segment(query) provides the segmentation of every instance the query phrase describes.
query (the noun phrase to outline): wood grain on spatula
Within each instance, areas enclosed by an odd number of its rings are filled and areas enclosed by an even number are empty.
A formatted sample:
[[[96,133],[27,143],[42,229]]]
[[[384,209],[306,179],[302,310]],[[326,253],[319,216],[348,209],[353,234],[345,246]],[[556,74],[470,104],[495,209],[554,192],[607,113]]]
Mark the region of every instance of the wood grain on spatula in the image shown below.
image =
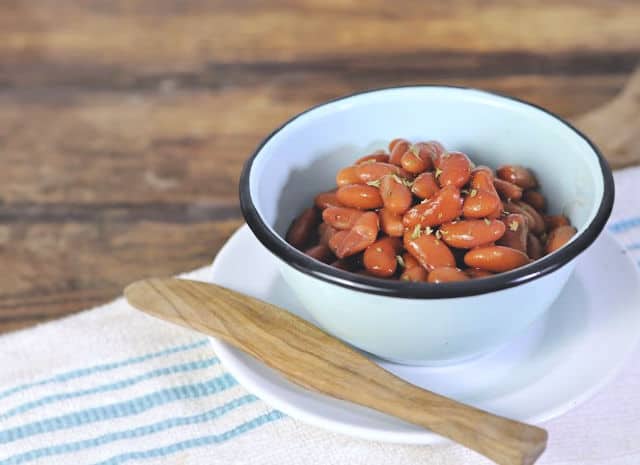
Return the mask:
[[[131,305],[153,316],[221,339],[249,354],[281,373],[294,383],[330,396],[368,407],[423,427],[476,451],[502,465],[529,465],[534,463],[546,447],[547,432],[540,428],[491,414],[415,386],[386,371],[337,339],[302,319],[273,305],[216,285],[199,282],[168,278],[143,280],[128,286],[124,293]]]

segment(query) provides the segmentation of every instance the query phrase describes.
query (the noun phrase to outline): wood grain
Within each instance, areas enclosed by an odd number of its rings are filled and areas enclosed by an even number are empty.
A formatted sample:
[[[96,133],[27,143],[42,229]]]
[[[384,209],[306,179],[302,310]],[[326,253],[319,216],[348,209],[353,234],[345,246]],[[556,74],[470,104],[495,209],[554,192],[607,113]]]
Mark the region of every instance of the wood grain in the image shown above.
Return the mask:
[[[241,220],[235,187],[243,161],[273,128],[309,106],[334,97],[369,88],[410,83],[442,83],[480,87],[525,98],[567,116],[583,114],[613,99],[640,58],[640,4],[634,0],[605,2],[571,0],[531,2],[457,0],[452,2],[372,1],[365,4],[343,0],[211,1],[117,0],[43,0],[36,2],[0,1],[0,261],[7,272],[0,274],[0,333],[111,300],[127,282],[147,276],[173,274],[208,263]],[[597,133],[600,123],[592,117],[586,131]]]
[[[547,432],[540,428],[497,416],[420,388],[405,381],[386,371],[363,355],[313,325],[283,309],[240,293],[215,285],[187,280],[154,278],[137,282],[125,288],[126,299],[135,307],[157,318],[222,339],[275,369],[293,382],[309,389],[386,413],[428,429],[476,451],[501,465],[532,465],[546,448]]]

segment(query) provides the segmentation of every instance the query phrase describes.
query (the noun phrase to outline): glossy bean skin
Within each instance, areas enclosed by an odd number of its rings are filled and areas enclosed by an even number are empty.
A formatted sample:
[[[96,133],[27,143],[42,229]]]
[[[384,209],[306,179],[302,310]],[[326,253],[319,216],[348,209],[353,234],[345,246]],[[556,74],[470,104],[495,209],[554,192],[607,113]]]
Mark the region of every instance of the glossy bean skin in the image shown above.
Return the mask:
[[[426,282],[428,278],[428,273],[425,269],[420,266],[416,266],[418,267],[408,268],[404,270],[399,279],[403,281],[416,282]]]
[[[472,279],[474,279],[486,277],[493,276],[494,273],[476,268],[470,268],[466,269],[466,271],[467,275]]]
[[[393,145],[390,149],[390,156],[389,163],[399,166],[401,166],[401,160],[404,154],[406,153],[410,146],[410,144],[406,139],[396,140],[392,141]]]
[[[388,146],[388,151],[391,153],[397,144],[398,144],[402,142],[406,142],[408,145],[408,141],[406,139],[402,138],[396,138],[392,140],[391,140]]]
[[[420,143],[410,146],[409,148],[401,158],[401,165],[403,169],[412,174],[418,174],[433,168],[433,164],[432,160],[430,147],[425,143]]]
[[[380,181],[379,191],[384,205],[384,209],[392,213],[401,215],[405,213],[411,206],[413,199],[411,192],[407,186],[403,184],[399,177],[391,175],[385,175]]]
[[[338,201],[345,205],[345,206],[362,210],[368,210],[383,207],[383,202],[379,191],[375,186],[356,184],[347,185],[339,187],[336,193]]]
[[[318,227],[317,232],[318,230],[318,239],[319,237],[318,243],[324,245],[328,245],[331,237],[339,230],[335,228],[324,222],[322,222]]]
[[[354,165],[357,165],[365,163],[375,162],[388,163],[389,161],[389,154],[388,154],[381,150],[379,150],[371,154],[361,157],[355,161]]]
[[[544,212],[546,208],[546,200],[544,196],[540,192],[532,190],[526,190],[523,195],[522,200],[536,209],[540,213]]]
[[[465,185],[469,181],[471,174],[471,163],[469,159],[464,153],[458,152],[450,152],[441,157],[438,169],[441,173],[437,177],[437,181],[441,187],[452,186],[458,188],[460,188]]]
[[[500,179],[494,179],[494,186],[496,190],[499,194],[502,199],[507,200],[520,200],[523,195],[523,189],[520,187],[510,182]]]
[[[452,221],[462,214],[462,204],[463,200],[458,189],[452,186],[447,186],[442,189],[432,198],[409,209],[403,216],[403,224],[408,228],[412,228],[419,223],[422,227],[433,226]]]
[[[470,182],[471,191],[467,198],[469,201],[467,208],[467,217],[472,218],[480,218],[484,216],[490,219],[494,219],[499,218],[503,210],[503,204],[495,187],[493,173],[487,166],[478,166],[472,172],[472,176]],[[496,204],[495,209],[489,211],[491,204]],[[477,195],[479,198],[475,199]]]
[[[496,241],[496,244],[512,248],[527,253],[527,240],[529,229],[525,217],[520,214],[509,214],[501,220],[505,226],[505,233],[500,239]]]
[[[495,194],[489,191],[483,190],[474,190],[472,194],[467,195],[464,200],[463,207],[463,216],[466,218],[475,219],[487,217],[491,216],[496,211],[500,210],[501,204],[499,197]]]
[[[405,270],[407,270],[416,267],[421,267],[421,266],[417,260],[409,253],[405,251],[402,255]]]
[[[343,168],[337,173],[336,178],[336,184],[338,187],[352,184],[356,184],[361,183],[360,179],[358,175],[356,166],[350,166]]]
[[[315,206],[320,209],[323,210],[329,207],[343,207],[344,205],[338,201],[336,191],[334,190],[332,191],[324,192],[319,194],[315,196],[314,202]]]
[[[407,172],[400,167],[389,163],[375,162],[367,163],[356,166],[356,173],[360,183],[372,183],[380,180],[385,176],[394,174],[403,178],[410,176]]]
[[[424,234],[416,235],[411,231],[407,231],[404,236],[404,247],[420,264],[424,269],[431,270],[438,267],[455,267],[456,264],[454,256],[448,246],[442,241],[438,239],[432,234]]]
[[[322,218],[324,222],[334,228],[341,230],[351,229],[355,225],[357,220],[363,215],[363,211],[345,207],[328,207],[322,213]]]
[[[347,257],[363,251],[376,240],[379,229],[378,217],[375,212],[366,212],[357,220],[355,225],[349,231],[340,231],[334,234],[329,242],[329,246],[335,255],[339,258]]]
[[[411,187],[411,192],[416,196],[422,199],[428,199],[434,196],[440,189],[439,185],[436,181],[435,176],[433,172],[425,172],[420,174],[415,178]]]
[[[541,242],[538,237],[531,233],[528,233],[527,238],[527,254],[532,260],[536,260],[540,258],[544,255],[544,249]]]
[[[372,275],[379,277],[390,277],[395,273],[398,265],[396,254],[400,251],[402,244],[399,238],[386,237],[378,240],[366,248],[363,257],[365,269]]]
[[[505,224],[499,220],[463,220],[443,224],[440,228],[440,232],[443,241],[452,247],[465,249],[469,249],[475,247],[498,241],[505,233]]]
[[[471,175],[470,182],[470,188],[478,190],[485,190],[491,192],[495,189],[493,184],[494,178],[493,173],[487,166],[480,165],[472,170]]]
[[[312,207],[304,210],[293,222],[285,236],[286,241],[294,247],[300,250],[304,249],[312,238],[319,223],[318,215],[316,209]]]
[[[547,231],[551,231],[556,228],[560,226],[566,226],[571,225],[567,217],[563,215],[548,215],[544,217],[545,226]]]
[[[384,208],[379,211],[380,227],[383,232],[389,236],[394,237],[402,237],[404,230],[404,226],[402,220],[402,216],[391,212]]]
[[[429,141],[425,143],[429,148],[431,154],[432,162],[434,168],[440,168],[440,163],[444,155],[448,153],[444,146],[440,143],[436,141]]]
[[[468,275],[461,270],[457,268],[451,267],[439,267],[441,268],[436,268],[430,271],[428,277],[428,282],[433,283],[441,283],[450,282],[465,281],[470,279]]]
[[[548,254],[553,252],[557,250],[567,243],[576,233],[577,231],[575,227],[567,225],[563,226],[560,226],[556,228],[549,233],[545,248],[545,252]]]
[[[497,177],[504,180],[512,183],[524,189],[530,189],[535,188],[538,184],[535,177],[531,171],[524,167],[516,165],[505,165],[500,167],[496,171]]]
[[[498,273],[508,271],[519,267],[529,263],[529,258],[524,252],[504,246],[488,246],[471,249],[464,257],[465,264],[470,267]]]
[[[304,253],[309,256],[324,263],[328,263],[332,262],[335,258],[328,245],[324,244],[319,244],[307,249]]]
[[[504,209],[509,213],[518,213],[523,215],[526,219],[530,231],[537,235],[542,234],[545,230],[545,223],[543,218],[538,211],[537,211],[527,203],[520,201],[512,201],[504,203]]]

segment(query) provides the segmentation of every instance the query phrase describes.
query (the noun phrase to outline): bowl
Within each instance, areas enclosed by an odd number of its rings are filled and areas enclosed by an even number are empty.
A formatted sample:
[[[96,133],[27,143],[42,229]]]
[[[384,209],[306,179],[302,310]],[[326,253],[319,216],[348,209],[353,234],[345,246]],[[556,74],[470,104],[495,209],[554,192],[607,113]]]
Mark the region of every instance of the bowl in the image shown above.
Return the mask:
[[[563,119],[542,108],[520,100],[475,89],[438,86],[411,86],[374,90],[344,97],[314,107],[289,120],[266,138],[244,166],[240,182],[240,198],[243,215],[256,237],[276,257],[283,279],[321,327],[333,335],[362,350],[392,362],[416,365],[442,365],[455,363],[492,352],[524,332],[535,321],[542,317],[570,278],[577,257],[600,235],[610,214],[614,196],[613,178],[607,163],[592,141]],[[313,204],[315,194],[335,187],[335,173],[361,156],[383,147],[396,136],[415,141],[437,139],[448,149],[466,152],[474,162],[495,167],[506,163],[528,166],[537,175],[550,212],[566,214],[578,232],[563,248],[520,268],[483,279],[441,284],[401,282],[353,274],[316,261],[289,245],[283,238],[290,223],[305,208]]]

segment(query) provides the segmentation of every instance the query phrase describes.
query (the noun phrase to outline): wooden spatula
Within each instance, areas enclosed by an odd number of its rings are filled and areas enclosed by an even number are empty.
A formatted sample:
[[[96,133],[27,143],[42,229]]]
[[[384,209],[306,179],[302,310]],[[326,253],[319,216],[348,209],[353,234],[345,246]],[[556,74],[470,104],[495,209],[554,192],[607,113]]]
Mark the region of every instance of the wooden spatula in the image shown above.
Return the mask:
[[[327,395],[371,408],[423,427],[476,451],[502,465],[529,465],[534,463],[546,447],[547,432],[540,428],[491,414],[415,386],[386,371],[359,353],[320,329],[290,313],[273,305],[222,287],[200,282],[169,278],[138,281],[126,288],[124,294],[131,305],[153,316],[221,339],[256,358],[282,374],[294,383]]]

